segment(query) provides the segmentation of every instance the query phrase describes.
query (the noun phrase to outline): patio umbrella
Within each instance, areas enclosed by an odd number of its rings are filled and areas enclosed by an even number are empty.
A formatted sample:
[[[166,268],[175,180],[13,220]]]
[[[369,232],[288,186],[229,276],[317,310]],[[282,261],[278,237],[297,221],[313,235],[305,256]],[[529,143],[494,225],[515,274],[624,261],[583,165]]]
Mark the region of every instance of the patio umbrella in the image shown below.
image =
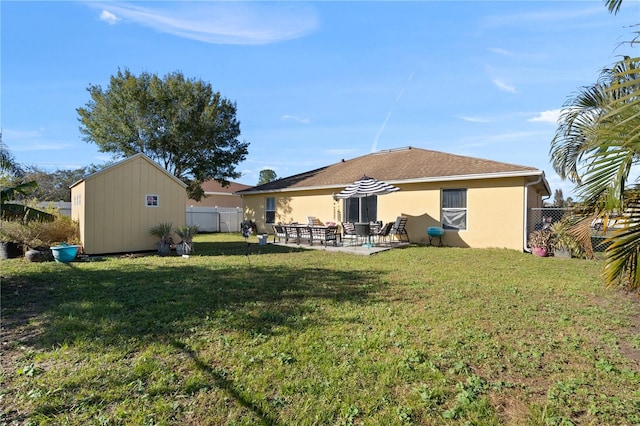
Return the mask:
[[[348,186],[339,193],[335,195],[335,199],[360,198],[365,198],[365,203],[367,218],[369,221],[369,216],[367,198],[369,196],[375,196],[382,195],[397,191],[399,190],[399,188],[387,183],[365,175],[361,178]]]

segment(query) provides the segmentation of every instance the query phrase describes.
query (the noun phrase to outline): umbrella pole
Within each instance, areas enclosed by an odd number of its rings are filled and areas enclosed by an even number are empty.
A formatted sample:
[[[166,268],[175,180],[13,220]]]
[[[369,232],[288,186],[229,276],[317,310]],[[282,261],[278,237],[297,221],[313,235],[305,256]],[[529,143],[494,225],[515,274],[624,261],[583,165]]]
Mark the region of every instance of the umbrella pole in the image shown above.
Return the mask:
[[[365,204],[366,218],[366,222],[370,227],[370,221],[368,205],[368,195],[365,195]],[[371,232],[369,227],[369,232],[367,238],[367,242],[364,246],[368,248],[372,248],[371,239]]]

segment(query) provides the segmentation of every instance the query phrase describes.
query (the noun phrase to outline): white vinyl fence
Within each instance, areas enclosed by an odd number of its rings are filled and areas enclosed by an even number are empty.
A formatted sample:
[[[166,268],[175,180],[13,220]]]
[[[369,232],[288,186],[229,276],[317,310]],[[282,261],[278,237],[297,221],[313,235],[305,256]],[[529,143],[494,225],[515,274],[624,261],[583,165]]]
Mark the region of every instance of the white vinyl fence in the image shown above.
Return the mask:
[[[242,209],[238,208],[206,207],[187,207],[186,212],[186,221],[188,225],[198,225],[200,232],[240,232],[240,226],[243,219],[243,214]]]
[[[49,208],[53,208],[58,209],[61,215],[67,216],[71,216],[71,202],[58,201],[60,202],[39,202],[37,207],[44,209]]]
[[[198,225],[200,232],[240,232],[241,224],[243,217],[243,210],[239,208],[207,207],[194,207],[188,206],[186,209],[186,224],[191,225]],[[58,209],[60,213],[67,216],[71,215],[71,202],[42,202],[38,204],[41,208],[53,207]]]

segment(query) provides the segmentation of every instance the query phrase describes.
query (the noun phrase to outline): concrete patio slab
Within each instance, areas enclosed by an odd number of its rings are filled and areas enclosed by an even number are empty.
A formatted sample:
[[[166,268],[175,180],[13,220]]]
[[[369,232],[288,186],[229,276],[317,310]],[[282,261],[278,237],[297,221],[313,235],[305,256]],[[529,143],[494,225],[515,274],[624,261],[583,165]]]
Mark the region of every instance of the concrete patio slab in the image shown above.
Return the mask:
[[[354,245],[349,242],[342,242],[335,246],[331,244],[326,246],[319,243],[317,243],[311,246],[307,244],[285,243],[281,241],[279,242],[267,242],[270,244],[286,247],[293,247],[312,250],[320,250],[328,252],[339,252],[367,256],[390,250],[394,248],[408,247],[409,243],[405,242],[393,242],[389,244],[384,244],[368,246],[364,245]]]

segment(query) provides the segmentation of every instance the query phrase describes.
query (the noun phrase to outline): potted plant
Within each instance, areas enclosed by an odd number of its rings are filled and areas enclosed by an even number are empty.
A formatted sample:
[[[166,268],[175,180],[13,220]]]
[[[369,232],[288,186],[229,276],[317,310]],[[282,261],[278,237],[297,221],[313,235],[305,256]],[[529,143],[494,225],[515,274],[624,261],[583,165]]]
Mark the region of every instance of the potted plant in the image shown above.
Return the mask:
[[[539,256],[544,257],[548,256],[549,252],[553,249],[554,245],[555,236],[551,230],[552,229],[543,229],[541,230],[536,230],[529,234],[529,245],[531,248],[533,254]]]
[[[173,241],[171,235],[173,231],[173,227],[172,223],[161,223],[149,229],[150,234],[159,238],[159,240],[156,245],[157,249],[159,255],[164,256],[170,254],[171,248]]]
[[[196,225],[186,225],[177,228],[176,233],[181,239],[181,242],[176,245],[177,254],[182,255],[189,255],[193,250],[193,238],[197,233],[199,231],[199,227]]]
[[[23,243],[26,239],[27,229],[26,225],[18,221],[7,221],[3,220],[0,225],[0,259],[6,259],[24,256]]]

